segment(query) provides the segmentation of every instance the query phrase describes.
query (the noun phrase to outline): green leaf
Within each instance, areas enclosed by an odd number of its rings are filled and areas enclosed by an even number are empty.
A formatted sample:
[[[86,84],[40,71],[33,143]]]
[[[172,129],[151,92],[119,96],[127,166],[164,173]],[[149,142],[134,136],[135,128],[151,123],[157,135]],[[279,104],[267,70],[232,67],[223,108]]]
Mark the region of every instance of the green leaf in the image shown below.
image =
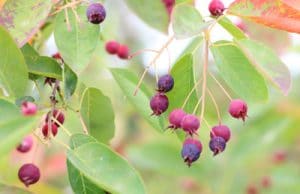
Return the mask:
[[[175,7],[172,14],[172,25],[174,33],[176,38],[187,38],[200,34],[203,30],[207,29],[212,22],[204,22],[201,15],[200,14],[196,8],[191,5],[187,4],[180,4],[176,6]]]
[[[15,104],[19,107],[21,107],[22,103],[25,101],[29,102],[33,102],[36,100],[31,96],[25,96],[21,97],[15,100]]]
[[[100,29],[99,25],[95,25],[88,22],[86,18],[86,7],[81,6],[76,10],[80,18],[80,22],[76,21],[76,18],[73,12],[68,9],[68,16],[70,23],[70,29],[68,29],[65,17],[64,11],[60,12],[57,16],[55,23],[54,30],[55,41],[62,57],[67,64],[69,64],[72,69],[77,73],[81,71],[87,66],[90,61],[93,54],[100,39]]]
[[[247,57],[258,71],[268,80],[278,88],[286,95],[287,95],[291,87],[291,76],[289,71],[285,64],[281,60],[278,56],[272,49],[261,43],[248,39],[247,39],[237,41],[237,43]]]
[[[145,194],[145,189],[143,183],[140,177],[136,171],[131,167],[127,161],[115,153],[103,144],[99,143],[87,143],[73,150],[68,150],[67,156],[70,163],[97,186],[104,189],[109,192],[116,194]]]
[[[228,32],[236,39],[238,40],[240,39],[244,39],[248,37],[245,35],[241,29],[240,29],[227,18],[228,17],[222,16],[222,18],[218,20],[218,23]]]
[[[0,24],[8,30],[20,47],[22,47],[29,39],[33,37],[47,18],[52,6],[52,0],[26,0],[26,3],[22,0],[6,0],[6,2],[0,13]]]
[[[0,26],[0,82],[2,82],[3,86],[11,96],[20,97],[24,95],[27,85],[28,76],[28,72],[24,58],[21,52],[18,48],[14,41],[6,30]]]
[[[151,93],[150,93],[145,84],[142,83],[140,88],[136,96],[133,95],[135,89],[138,82],[138,77],[134,74],[126,69],[116,68],[111,68],[111,71],[114,78],[120,87],[124,94],[130,102],[139,112],[153,127],[161,132],[164,127],[161,123],[163,122],[159,120],[163,118],[158,117],[150,116],[152,112],[150,107],[149,105]]]
[[[264,79],[259,73],[253,66],[241,50],[232,42],[225,41],[221,41],[212,45],[211,48],[215,61],[221,75],[229,86],[240,96],[244,99],[250,101],[263,101],[267,100],[268,96],[268,90]]]
[[[0,183],[0,194],[33,194],[30,192],[17,187],[13,186],[11,186]]]
[[[161,0],[126,0],[126,2],[130,9],[137,14],[138,18],[139,17],[146,23],[152,27],[162,32],[167,33],[169,23],[169,19],[167,11],[164,5]]]
[[[64,84],[64,95],[66,99],[69,99],[74,93],[75,92],[78,80],[78,78],[75,72],[66,64],[64,64],[63,78]]]
[[[109,98],[103,95],[99,89],[93,88],[87,88],[84,93],[82,99],[81,104],[80,113],[87,128],[90,134],[100,142],[108,143],[109,141],[114,135],[115,126],[114,121],[114,114],[111,102]]]

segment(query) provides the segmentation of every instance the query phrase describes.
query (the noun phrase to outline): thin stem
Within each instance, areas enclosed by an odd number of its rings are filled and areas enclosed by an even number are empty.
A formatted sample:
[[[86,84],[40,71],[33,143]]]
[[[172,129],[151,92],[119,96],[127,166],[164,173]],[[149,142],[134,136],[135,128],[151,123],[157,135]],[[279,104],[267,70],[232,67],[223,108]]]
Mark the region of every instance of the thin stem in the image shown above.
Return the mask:
[[[168,56],[168,74],[170,74],[171,70],[171,58],[170,53],[168,47],[166,47],[167,52]]]
[[[194,111],[193,109],[193,114],[195,114],[203,98],[203,96],[201,96],[198,101],[196,105],[195,106]]]
[[[58,9],[49,15],[52,16],[58,13],[63,10],[65,10],[70,7],[72,8],[73,7],[77,5],[78,4],[82,3],[83,1],[84,0],[80,0],[76,1],[73,1],[66,4],[62,6],[57,8]]]
[[[202,92],[202,98],[203,96],[201,111],[200,117],[200,121],[202,121],[203,117],[204,117],[205,105],[206,89],[207,85],[207,73],[208,63],[209,45],[209,32],[207,31],[205,31],[205,35],[204,54],[203,73],[203,77]]]
[[[203,116],[203,119],[208,128],[211,129],[212,127],[211,126],[205,118]]]
[[[145,69],[136,87],[134,91],[134,94],[132,95],[136,96],[139,89],[146,74],[152,65],[153,65],[163,52],[164,49],[173,41],[174,37],[175,36],[173,36],[169,38],[166,42],[160,49],[158,52],[158,53],[153,59],[150,63]]]
[[[88,134],[88,130],[85,123],[84,122],[84,121],[80,113],[78,112],[79,117],[83,130],[84,133],[87,134]]]
[[[226,90],[222,85],[210,71],[209,74],[214,80],[224,93],[228,98],[231,102],[232,100],[232,98]]]
[[[56,138],[53,138],[53,140],[65,148],[69,150],[71,150],[71,149],[68,145],[61,141]]]
[[[215,22],[211,24],[208,30],[208,33],[210,33],[213,28],[218,22],[220,20],[225,16],[223,15],[220,16],[214,21]]]
[[[81,20],[76,11],[73,6],[72,8],[71,6],[71,9],[73,13],[74,14],[76,19],[79,24],[81,23]]]
[[[66,21],[67,29],[69,31],[71,31],[71,28],[69,18],[67,9],[64,9]]]
[[[220,126],[222,122],[221,119],[220,111],[217,103],[211,91],[207,88],[207,91],[210,97],[211,98],[216,110],[218,118],[218,119]]]
[[[181,108],[182,108],[183,110],[186,105],[188,101],[188,100],[192,94],[196,89],[199,84],[201,83],[202,79],[199,79],[189,93],[185,99],[185,100]]]
[[[132,58],[141,54],[141,53],[148,52],[153,52],[158,54],[159,52],[159,51],[151,49],[141,49],[143,50],[139,50],[130,55],[129,55],[128,59],[132,59]]]
[[[60,126],[58,127],[61,127],[65,133],[69,136],[73,135],[72,134],[69,130],[60,123],[56,118],[52,116],[53,117],[51,117],[54,122]],[[59,115],[59,114],[60,113],[56,114]]]

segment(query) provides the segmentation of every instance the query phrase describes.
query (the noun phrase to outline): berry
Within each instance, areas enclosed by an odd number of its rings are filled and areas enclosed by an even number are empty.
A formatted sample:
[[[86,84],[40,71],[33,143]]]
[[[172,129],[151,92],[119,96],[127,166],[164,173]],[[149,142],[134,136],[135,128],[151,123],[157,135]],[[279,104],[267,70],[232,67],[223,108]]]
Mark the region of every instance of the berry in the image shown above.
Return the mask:
[[[283,150],[277,150],[277,151],[273,153],[272,160],[274,163],[279,164],[285,162],[287,158],[287,152]]]
[[[52,58],[59,60],[62,60],[62,58],[59,52],[58,52],[54,54],[53,53]]]
[[[26,101],[22,103],[21,108],[22,114],[25,116],[31,116],[35,114],[36,114],[37,110],[37,107],[35,103],[27,101]]]
[[[221,137],[215,137],[211,138],[211,139],[209,143],[209,146],[211,150],[212,151],[214,156],[224,151],[226,147],[226,141]]]
[[[124,59],[128,59],[129,57],[129,50],[127,46],[125,45],[120,45],[118,50],[117,55],[120,57],[118,58]]]
[[[248,185],[247,189],[246,190],[247,194],[258,194],[259,193],[258,188],[254,185]]]
[[[176,129],[181,127],[181,123],[183,118],[186,114],[182,109],[174,109],[169,115],[168,119],[169,119],[170,126],[168,127],[171,128]]]
[[[161,76],[158,81],[157,85],[158,89],[156,89],[160,92],[164,92],[165,93],[170,91],[170,89],[171,91],[174,85],[174,80],[172,76],[168,74],[167,75]]]
[[[268,176],[266,176],[262,178],[261,181],[261,185],[263,188],[267,188],[266,189],[271,187],[271,178]]]
[[[56,109],[54,110],[52,115],[58,122],[54,122],[57,126],[59,126],[59,122],[60,123],[61,126],[64,122],[65,118],[63,112],[60,111]],[[46,123],[48,122],[50,114],[52,113],[50,110],[47,114],[46,119],[45,118]],[[53,122],[53,120],[51,121]]]
[[[202,151],[202,145],[200,141],[190,138],[189,138],[184,141],[183,146],[181,151],[181,155],[184,160],[187,164],[189,166],[199,158]]]
[[[22,141],[17,147],[16,149],[20,152],[22,153],[26,153],[26,152],[30,151],[30,148],[31,150],[33,144],[33,140],[31,136],[26,136],[28,137],[25,137]]]
[[[106,16],[106,12],[105,9],[102,4],[98,3],[92,3],[92,5],[91,3],[87,9],[86,14],[86,15],[88,19],[88,21],[94,24],[99,24],[103,22]]]
[[[45,123],[42,128],[42,132],[45,138],[47,138],[49,134],[49,128],[48,123]],[[51,124],[51,131],[53,136],[57,136],[56,135],[58,131],[58,128],[56,124],[52,123]]]
[[[168,97],[166,95],[159,93],[156,94],[156,95],[151,98],[150,102],[150,106],[153,112],[152,115],[157,115],[157,116],[161,114],[167,110],[169,104]]]
[[[198,118],[196,118],[198,117],[192,114],[188,114],[184,116],[181,122],[181,126],[184,131],[191,135],[196,134],[196,132],[200,126],[200,122]]]
[[[218,16],[222,15],[224,10],[225,10],[224,4],[219,0],[212,0],[209,5],[209,10],[212,16]]]
[[[46,77],[44,82],[45,86],[47,84],[50,86],[52,86],[52,83],[53,85],[56,81],[56,79],[54,78]]]
[[[229,110],[228,110],[232,117],[237,118],[237,119],[242,118],[243,121],[245,121],[245,117],[247,117],[247,112],[248,108],[246,102],[242,101],[244,100],[237,99],[235,99],[231,101],[229,106]]]
[[[38,182],[38,181],[40,177],[40,172],[38,167],[31,163],[26,163],[28,164],[25,164],[19,169],[18,176],[21,182],[23,182],[27,188],[30,185],[35,183]]]
[[[164,4],[168,12],[168,15],[171,15],[171,13],[175,4],[175,0],[162,0],[162,1]]]
[[[227,143],[230,138],[231,134],[231,133],[229,128],[225,125],[217,125],[219,126],[214,126],[211,131],[210,134],[210,136],[211,138],[216,137],[222,137]]]
[[[119,49],[120,45],[118,42],[114,41],[108,41],[105,46],[106,51],[110,54],[117,54]]]

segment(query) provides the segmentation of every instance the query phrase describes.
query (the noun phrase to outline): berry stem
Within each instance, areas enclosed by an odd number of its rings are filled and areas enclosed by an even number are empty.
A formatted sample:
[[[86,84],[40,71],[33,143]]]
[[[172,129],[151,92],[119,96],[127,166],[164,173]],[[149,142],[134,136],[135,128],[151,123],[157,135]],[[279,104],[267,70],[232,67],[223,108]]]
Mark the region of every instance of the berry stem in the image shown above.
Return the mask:
[[[213,128],[211,126],[205,118],[203,116],[203,120],[209,129]]]
[[[199,79],[193,87],[185,99],[185,100],[181,108],[181,109],[185,109],[184,108],[186,105],[188,101],[188,100],[192,94],[196,89],[199,84],[201,83],[202,79]]]
[[[205,106],[206,89],[207,85],[207,72],[208,64],[209,44],[209,32],[207,29],[205,32],[205,36],[204,53],[204,54],[203,72],[203,76],[202,93],[202,97],[203,97],[201,109],[200,122],[201,122],[204,116]]]
[[[143,50],[139,50],[128,56],[128,59],[132,59],[132,58],[137,56],[141,54],[141,53],[148,52],[153,52],[158,54],[159,52],[159,51],[151,49],[141,49]]]
[[[207,88],[207,91],[215,107],[218,117],[219,124],[220,126],[222,122],[219,108],[217,103],[211,91]]]
[[[69,31],[71,31],[71,28],[69,18],[67,9],[64,9],[66,21],[67,29]]]
[[[231,102],[232,100],[232,98],[226,90],[222,85],[217,79],[210,71],[209,74],[214,80],[224,93],[228,98]]]
[[[69,136],[73,135],[72,134],[69,130],[60,123],[56,118],[52,116],[51,118],[54,122],[58,124],[60,128],[61,127],[63,130],[64,132],[65,130],[65,133]],[[56,114],[58,115],[61,113]]]
[[[59,140],[57,139],[59,138],[54,138],[54,141],[64,147],[68,150],[71,150],[71,148],[65,143]]]
[[[88,130],[85,123],[84,122],[84,121],[81,114],[80,113],[79,111],[78,113],[79,117],[82,127],[84,134],[89,134],[88,131]]]
[[[159,50],[157,54],[152,60],[150,63],[145,69],[136,87],[134,91],[134,94],[132,95],[136,96],[139,89],[146,74],[150,68],[156,61],[161,55],[163,52],[165,48],[167,48],[168,45],[173,41],[174,37],[175,36],[171,36],[166,42]]]
[[[203,98],[203,96],[201,96],[198,101],[196,105],[195,106],[194,111],[193,109],[193,114],[196,114],[198,108]]]
[[[168,56],[168,74],[172,73],[171,72],[171,58],[170,53],[168,47],[166,47],[167,52]]]
[[[56,8],[56,11],[55,11],[49,15],[52,16],[58,13],[63,10],[65,10],[70,7],[73,8],[78,4],[82,3],[82,2],[86,0],[76,0],[78,1],[74,0],[76,1],[69,2],[62,6]]]
[[[81,20],[77,13],[77,11],[73,8],[75,7],[71,7],[71,9],[73,13],[74,14],[76,19],[79,24],[81,23]]]

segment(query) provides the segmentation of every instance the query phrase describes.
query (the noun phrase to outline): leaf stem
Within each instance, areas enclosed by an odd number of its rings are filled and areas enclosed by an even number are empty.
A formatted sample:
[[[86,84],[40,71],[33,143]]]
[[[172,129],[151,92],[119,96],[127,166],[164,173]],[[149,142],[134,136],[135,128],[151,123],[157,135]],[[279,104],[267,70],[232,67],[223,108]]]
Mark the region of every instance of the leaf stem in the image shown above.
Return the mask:
[[[208,30],[205,31],[205,36],[204,53],[204,54],[203,72],[203,76],[202,93],[202,98],[203,96],[202,102],[200,118],[200,122],[201,122],[204,116],[205,106],[206,89],[207,85],[207,72],[208,64],[209,44],[209,35],[210,35]]]
[[[82,127],[83,131],[85,134],[89,134],[88,131],[88,130],[85,123],[84,122],[82,115],[81,116],[80,112],[78,112],[79,117]]]
[[[226,90],[222,85],[210,71],[209,74],[214,80],[224,93],[228,98],[231,102],[232,100],[232,98]]]
[[[215,107],[217,113],[219,125],[221,125],[222,122],[219,108],[217,103],[211,91],[207,88],[207,91]]]

